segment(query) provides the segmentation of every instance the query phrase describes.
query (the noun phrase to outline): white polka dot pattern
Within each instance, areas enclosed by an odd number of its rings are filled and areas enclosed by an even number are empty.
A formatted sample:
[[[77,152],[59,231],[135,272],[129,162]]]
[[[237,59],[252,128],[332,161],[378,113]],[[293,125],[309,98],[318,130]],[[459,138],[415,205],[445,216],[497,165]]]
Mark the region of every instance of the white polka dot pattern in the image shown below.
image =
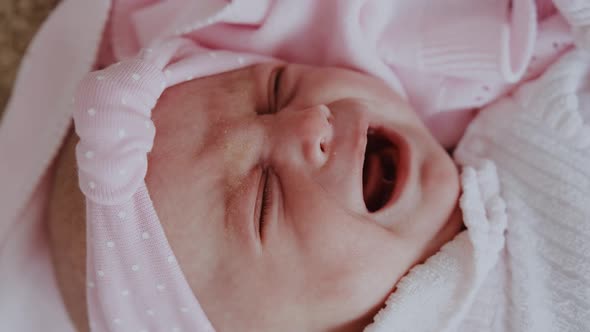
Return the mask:
[[[78,155],[82,150],[84,158],[77,158],[80,171],[80,181],[85,182],[91,179],[96,185],[91,192],[84,192],[88,197],[98,203],[112,204],[130,198],[143,181],[147,167],[146,153],[151,150],[155,131],[153,127],[147,128],[141,124],[150,120],[149,115],[163,89],[158,85],[164,78],[161,71],[144,62],[135,60],[125,60],[118,66],[105,69],[98,76],[105,77],[101,80],[96,80],[97,74],[90,74],[81,83],[79,89],[100,95],[109,95],[108,98],[89,98],[78,94],[76,106],[87,110],[85,115],[75,111],[76,130],[81,139],[77,147]],[[116,173],[119,168],[128,170],[124,177]],[[112,128],[113,123],[121,124],[121,127]],[[118,99],[122,100],[121,105],[113,101]],[[111,138],[104,134],[111,131]],[[100,116],[95,116],[100,112]]]
[[[166,76],[161,69],[141,60],[131,59],[96,73],[90,73],[81,83],[76,96],[74,119],[80,141],[76,148],[80,186],[86,197],[87,211],[87,290],[88,313],[92,331],[194,331],[203,332],[214,331],[202,310],[174,257],[151,201],[144,179],[147,168],[146,154],[151,150],[156,130],[150,118],[151,111],[166,85]],[[142,53],[153,57],[159,52],[146,50]]]

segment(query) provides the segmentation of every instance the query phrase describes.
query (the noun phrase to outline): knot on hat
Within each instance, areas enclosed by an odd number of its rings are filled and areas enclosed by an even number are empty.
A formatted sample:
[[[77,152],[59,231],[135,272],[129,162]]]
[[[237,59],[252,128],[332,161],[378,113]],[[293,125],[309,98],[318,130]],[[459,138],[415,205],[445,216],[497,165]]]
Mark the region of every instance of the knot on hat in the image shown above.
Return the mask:
[[[155,132],[155,128],[151,119],[151,111],[166,86],[165,76],[161,70],[144,60],[132,59],[115,64],[103,70],[89,73],[81,82],[74,98],[74,119],[76,132],[81,139],[76,148],[76,155],[79,172],[80,188],[87,198],[99,204],[111,205],[120,203],[130,198],[144,181],[147,170],[147,153],[152,149]]]

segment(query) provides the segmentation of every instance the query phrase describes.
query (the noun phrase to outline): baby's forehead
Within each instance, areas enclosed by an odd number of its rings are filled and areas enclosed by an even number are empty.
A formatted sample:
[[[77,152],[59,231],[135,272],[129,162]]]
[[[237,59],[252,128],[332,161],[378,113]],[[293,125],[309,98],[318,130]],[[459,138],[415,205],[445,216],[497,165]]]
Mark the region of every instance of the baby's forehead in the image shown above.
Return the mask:
[[[261,75],[260,65],[255,65],[207,76],[191,79],[166,89],[158,101],[156,109],[169,106],[178,107],[188,107],[193,108],[200,105],[210,108],[217,108],[230,109],[238,105],[251,105],[257,102],[256,95],[260,89]]]
[[[180,84],[168,88],[164,93],[167,93],[171,91],[183,91],[191,95],[205,93],[210,93],[213,97],[216,94],[231,94],[242,93],[255,82],[255,78],[257,74],[256,65],[233,70],[196,78],[192,78]]]

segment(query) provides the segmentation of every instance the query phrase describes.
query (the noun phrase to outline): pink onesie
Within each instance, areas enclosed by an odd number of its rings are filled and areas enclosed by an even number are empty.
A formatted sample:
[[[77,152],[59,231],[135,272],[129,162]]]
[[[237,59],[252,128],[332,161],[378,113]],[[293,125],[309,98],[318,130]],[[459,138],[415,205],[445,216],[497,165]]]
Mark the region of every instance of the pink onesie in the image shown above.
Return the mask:
[[[471,115],[470,111],[495,100],[518,83],[537,76],[572,44],[573,37],[590,39],[585,28],[590,21],[590,3],[563,0],[559,7],[565,18],[546,1],[516,0],[455,1],[416,0],[382,1],[353,0],[345,1],[237,1],[205,0],[201,1],[101,0],[64,0],[49,18],[33,41],[22,64],[12,98],[0,126],[0,303],[0,321],[8,331],[73,331],[64,308],[52,270],[44,225],[47,200],[51,181],[49,169],[72,119],[72,97],[80,80],[97,63],[105,65],[131,57],[141,51],[149,53],[154,42],[180,36],[191,41],[176,59],[163,68],[166,86],[276,58],[308,64],[342,66],[358,70],[383,79],[390,87],[408,99],[443,144],[452,145],[456,143]],[[575,27],[573,35],[569,23]]]

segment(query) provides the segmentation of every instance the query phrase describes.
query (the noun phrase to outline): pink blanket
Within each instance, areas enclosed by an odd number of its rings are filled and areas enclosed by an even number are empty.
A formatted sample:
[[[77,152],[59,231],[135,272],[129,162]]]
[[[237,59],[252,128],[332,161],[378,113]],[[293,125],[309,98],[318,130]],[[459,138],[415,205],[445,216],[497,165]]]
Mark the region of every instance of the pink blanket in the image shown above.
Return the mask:
[[[170,64],[169,85],[267,60],[271,57],[302,63],[349,67],[378,77],[410,101],[443,144],[452,145],[456,143],[475,109],[496,99],[520,82],[537,76],[571,45],[572,39],[569,23],[588,20],[590,3],[560,0],[560,9],[566,19],[558,14],[549,1],[517,0],[396,0],[255,1],[187,0],[154,1],[150,0],[64,0],[47,20],[33,41],[22,64],[14,91],[0,128],[0,295],[0,321],[8,331],[72,331],[55,283],[44,230],[45,210],[51,178],[46,174],[71,122],[71,99],[79,79],[97,64],[104,65],[129,57],[159,39],[181,35],[195,42],[189,52],[201,54]],[[575,30],[574,36],[585,39],[583,30]]]

